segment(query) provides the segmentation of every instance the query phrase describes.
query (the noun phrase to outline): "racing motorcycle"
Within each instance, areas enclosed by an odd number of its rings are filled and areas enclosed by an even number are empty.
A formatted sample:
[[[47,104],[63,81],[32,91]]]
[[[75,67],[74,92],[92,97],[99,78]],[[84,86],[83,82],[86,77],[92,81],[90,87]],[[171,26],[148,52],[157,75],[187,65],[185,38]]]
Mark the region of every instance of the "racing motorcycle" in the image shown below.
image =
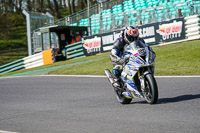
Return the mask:
[[[139,40],[137,40],[132,43],[126,47],[124,52],[123,59],[124,57],[126,61],[122,66],[122,71],[119,82],[120,83],[120,87],[116,88],[113,84],[115,79],[116,79],[114,75],[111,73],[109,69],[105,69],[105,73],[108,79],[112,85],[114,89],[114,91],[116,95],[117,100],[122,104],[129,104],[132,100],[134,98],[143,98],[150,104],[154,104],[157,102],[158,98],[158,89],[156,81],[154,77],[155,60],[156,56],[156,55],[152,49],[148,46]]]

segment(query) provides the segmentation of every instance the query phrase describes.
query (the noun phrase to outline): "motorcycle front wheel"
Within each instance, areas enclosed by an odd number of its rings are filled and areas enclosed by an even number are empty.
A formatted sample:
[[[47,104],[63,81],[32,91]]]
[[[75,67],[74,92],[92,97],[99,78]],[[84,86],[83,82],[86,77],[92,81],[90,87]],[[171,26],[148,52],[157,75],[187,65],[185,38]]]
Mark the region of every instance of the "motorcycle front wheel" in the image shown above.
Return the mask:
[[[153,75],[152,74],[148,74],[146,75],[145,76],[145,88],[144,95],[145,99],[149,104],[153,104],[157,103],[158,97],[158,89],[156,81]]]

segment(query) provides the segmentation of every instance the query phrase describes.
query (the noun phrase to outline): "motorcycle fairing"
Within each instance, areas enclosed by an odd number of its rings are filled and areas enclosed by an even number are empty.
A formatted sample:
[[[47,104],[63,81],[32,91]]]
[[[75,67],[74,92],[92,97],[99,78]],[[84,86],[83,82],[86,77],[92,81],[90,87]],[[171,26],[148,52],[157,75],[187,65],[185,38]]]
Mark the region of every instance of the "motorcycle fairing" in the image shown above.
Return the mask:
[[[150,64],[153,64],[156,57],[155,53],[153,52],[151,51],[153,50],[146,50],[146,55],[147,53],[146,60],[148,64],[146,65]],[[147,49],[147,48],[146,47],[146,49]]]
[[[145,61],[140,57],[138,53],[134,55],[131,55],[130,60],[130,62],[142,65],[145,65]]]
[[[136,55],[131,55],[129,62],[127,63],[123,70],[122,75],[121,73],[121,78],[123,81],[127,86],[126,90],[128,93],[129,94],[128,97],[133,97],[131,98],[139,97],[143,97],[143,95],[139,92],[138,91],[136,87],[135,86],[134,80],[133,79],[135,75],[138,71],[140,66],[143,65],[145,65],[145,61],[138,55],[140,54],[134,54]]]

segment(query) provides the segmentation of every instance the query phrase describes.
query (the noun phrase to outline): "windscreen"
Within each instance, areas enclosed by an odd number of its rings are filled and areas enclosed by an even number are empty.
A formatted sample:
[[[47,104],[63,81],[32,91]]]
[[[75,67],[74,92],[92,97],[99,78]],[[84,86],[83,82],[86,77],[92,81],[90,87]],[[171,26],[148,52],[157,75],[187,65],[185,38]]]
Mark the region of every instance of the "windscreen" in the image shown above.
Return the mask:
[[[130,46],[132,49],[136,49],[136,50],[141,48],[145,48],[146,46],[142,41],[138,40],[135,41],[130,44]]]

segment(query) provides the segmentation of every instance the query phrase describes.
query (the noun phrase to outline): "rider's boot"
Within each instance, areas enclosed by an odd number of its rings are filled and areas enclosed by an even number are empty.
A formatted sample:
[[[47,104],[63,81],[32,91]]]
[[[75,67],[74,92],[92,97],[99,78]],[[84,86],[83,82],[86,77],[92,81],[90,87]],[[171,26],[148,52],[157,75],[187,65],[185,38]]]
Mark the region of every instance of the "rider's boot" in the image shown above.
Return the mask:
[[[113,86],[117,88],[120,88],[120,85],[119,80],[120,79],[116,78],[114,80]]]
[[[119,72],[117,70],[113,70],[114,80],[113,86],[118,89],[120,90],[121,89],[120,86],[120,79]]]

